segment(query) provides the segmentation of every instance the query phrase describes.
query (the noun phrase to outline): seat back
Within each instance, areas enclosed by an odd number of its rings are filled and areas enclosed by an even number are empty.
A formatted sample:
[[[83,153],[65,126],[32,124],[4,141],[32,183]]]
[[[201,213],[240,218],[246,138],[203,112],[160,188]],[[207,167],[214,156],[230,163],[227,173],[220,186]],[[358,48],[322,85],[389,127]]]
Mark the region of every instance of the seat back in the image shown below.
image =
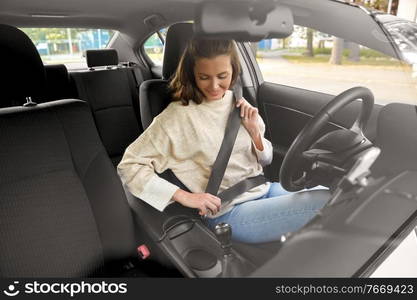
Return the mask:
[[[379,112],[377,124],[377,132],[375,141],[375,145],[381,149],[381,154],[375,162],[371,169],[374,177],[395,175],[405,170],[417,170],[417,161],[416,157],[417,149],[417,107],[413,105],[400,103],[391,103],[384,106]]]
[[[13,107],[0,109],[0,241],[0,277],[74,277],[109,274],[117,262],[134,255],[136,244],[132,216],[120,181],[109,159],[97,133],[90,109],[85,102],[78,100],[61,100],[39,104],[33,107]],[[10,95],[14,95],[14,86],[20,85],[18,96],[35,96],[38,89],[31,80],[43,85],[44,71],[39,55],[30,40],[22,31],[8,25],[0,25],[0,49],[13,61],[25,61],[24,69],[34,77],[23,76],[24,80],[28,80],[27,84],[18,73],[2,67],[2,79],[5,75],[16,74],[14,78],[8,77],[10,85],[4,88],[5,96],[1,95],[0,102],[7,102]],[[3,42],[7,35],[7,48]]]
[[[115,66],[118,64],[117,53],[112,49],[87,51],[87,59],[90,70],[86,71],[71,73],[71,77],[74,79],[79,98],[88,102],[93,112],[94,118],[99,134],[104,146],[114,165],[118,164],[125,150],[143,131],[140,119],[139,104],[139,93],[138,84],[141,83],[141,78],[134,74],[132,68]],[[110,67],[99,68],[99,66],[110,66]]]

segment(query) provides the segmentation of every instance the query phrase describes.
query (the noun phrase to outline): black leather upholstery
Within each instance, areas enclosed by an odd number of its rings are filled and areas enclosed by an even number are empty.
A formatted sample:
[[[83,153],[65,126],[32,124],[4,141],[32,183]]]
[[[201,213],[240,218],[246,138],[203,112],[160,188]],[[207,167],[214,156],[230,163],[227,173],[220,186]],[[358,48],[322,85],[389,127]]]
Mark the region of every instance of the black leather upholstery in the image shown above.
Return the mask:
[[[85,102],[78,100],[60,100],[42,104],[32,107],[14,107],[0,109],[0,224],[0,277],[27,277],[109,275],[115,265],[119,266],[118,262],[134,254],[136,244],[132,216],[120,181],[109,159],[97,133],[90,108]],[[8,60],[15,62],[26,62],[24,66],[25,73],[18,69],[19,77],[11,77],[7,79],[10,85],[3,87],[0,103],[7,102],[9,95],[32,95],[38,91],[34,83],[45,86],[44,70],[39,55],[24,33],[12,27],[1,25],[0,48],[3,54],[5,46],[9,52]],[[8,64],[0,69],[1,78],[5,78],[16,72],[14,64]],[[19,84],[19,91],[14,90]]]
[[[173,25],[168,29],[164,53],[163,68],[163,75],[164,79],[160,80],[145,80],[140,87],[140,107],[142,126],[144,130],[150,125],[154,117],[163,111],[171,101],[171,97],[168,86],[168,79],[174,74],[187,43],[193,37],[193,24],[189,23],[179,23]]]
[[[74,73],[70,74],[76,83],[79,98],[88,102],[92,110],[97,128],[102,141],[114,165],[118,164],[127,146],[133,142],[143,131],[139,115],[139,92],[131,68],[119,68],[115,69],[105,69]]]
[[[111,66],[118,65],[118,55],[116,50],[114,49],[96,49],[92,50],[87,50],[86,53],[86,58],[87,64],[89,68],[100,66]]]

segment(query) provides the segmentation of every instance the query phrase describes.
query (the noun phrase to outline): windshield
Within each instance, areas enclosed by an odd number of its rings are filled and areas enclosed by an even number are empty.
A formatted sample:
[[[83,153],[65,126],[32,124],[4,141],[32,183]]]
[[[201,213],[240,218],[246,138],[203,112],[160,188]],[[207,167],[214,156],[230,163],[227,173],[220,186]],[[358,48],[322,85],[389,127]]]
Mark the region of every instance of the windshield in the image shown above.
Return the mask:
[[[417,24],[413,22],[388,15],[378,15],[377,17],[378,21],[380,21],[384,27],[390,34],[392,36],[393,40],[401,54],[402,58],[408,63],[413,64],[417,64]]]

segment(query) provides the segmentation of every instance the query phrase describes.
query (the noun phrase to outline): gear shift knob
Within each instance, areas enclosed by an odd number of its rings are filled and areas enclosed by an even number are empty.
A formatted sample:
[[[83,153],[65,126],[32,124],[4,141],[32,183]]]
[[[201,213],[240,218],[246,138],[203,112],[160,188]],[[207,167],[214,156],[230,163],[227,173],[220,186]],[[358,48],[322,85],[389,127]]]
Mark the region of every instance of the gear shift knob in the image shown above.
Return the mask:
[[[223,252],[223,257],[221,258],[222,270],[219,276],[228,278],[231,277],[241,277],[246,275],[250,273],[251,269],[248,263],[241,257],[232,252],[232,244],[231,240],[232,236],[232,226],[229,224],[223,222],[216,225],[214,229],[214,232],[217,238],[221,245]]]
[[[232,227],[228,224],[223,222],[216,225],[214,231],[215,234],[225,252],[225,254],[229,254],[230,252],[231,245]]]

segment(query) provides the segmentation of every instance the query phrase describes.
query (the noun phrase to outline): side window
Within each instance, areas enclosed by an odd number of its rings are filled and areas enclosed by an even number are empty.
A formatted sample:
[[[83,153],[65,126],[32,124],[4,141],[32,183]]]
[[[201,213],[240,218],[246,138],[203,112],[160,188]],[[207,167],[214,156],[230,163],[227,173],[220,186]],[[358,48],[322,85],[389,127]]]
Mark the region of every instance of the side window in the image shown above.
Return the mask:
[[[336,95],[349,88],[356,86],[365,86],[371,89],[375,96],[375,102],[385,104],[390,102],[417,103],[417,80],[411,66],[369,48],[305,27],[295,26],[294,33],[288,38],[279,40],[275,39],[263,40],[256,44],[252,44],[257,60],[265,81]]]
[[[154,64],[154,65],[158,66],[162,66],[163,62],[163,53],[164,47],[167,28],[164,28],[153,34],[147,39],[143,45],[144,52]]]

